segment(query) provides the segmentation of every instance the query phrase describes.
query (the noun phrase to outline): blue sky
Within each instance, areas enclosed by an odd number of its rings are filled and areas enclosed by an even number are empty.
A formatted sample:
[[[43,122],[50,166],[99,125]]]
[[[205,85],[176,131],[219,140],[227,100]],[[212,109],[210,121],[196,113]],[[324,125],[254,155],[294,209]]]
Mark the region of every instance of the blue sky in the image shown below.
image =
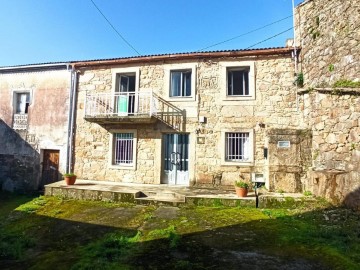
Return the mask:
[[[150,0],[93,0],[107,18],[124,38],[142,55],[197,51],[204,48],[240,35],[286,17],[292,15],[292,0]],[[123,57],[138,55],[113,30],[94,6],[90,0],[0,0],[0,66],[6,66],[50,62]],[[292,18],[288,18],[267,28],[208,49],[207,50],[243,49],[288,29],[292,26]],[[258,45],[254,48],[284,46],[286,39],[292,37],[293,32],[289,31],[281,35]],[[303,0],[295,0],[295,5],[299,4]]]

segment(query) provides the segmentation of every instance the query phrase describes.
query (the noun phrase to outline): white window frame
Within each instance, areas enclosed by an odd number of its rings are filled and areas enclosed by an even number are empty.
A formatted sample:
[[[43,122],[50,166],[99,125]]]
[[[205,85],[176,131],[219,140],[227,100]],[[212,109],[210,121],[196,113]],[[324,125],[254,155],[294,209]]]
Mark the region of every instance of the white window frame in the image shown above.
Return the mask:
[[[218,145],[222,148],[218,150],[220,150],[221,156],[221,164],[224,165],[237,165],[235,166],[242,165],[251,165],[254,161],[254,130],[252,129],[234,129],[232,130],[222,130],[221,133],[221,143]],[[248,133],[249,135],[249,140],[248,151],[249,151],[247,160],[237,160],[231,161],[226,159],[227,137],[226,135],[230,133]]]
[[[137,158],[136,154],[137,152],[137,130],[133,130],[113,129],[115,130],[110,130],[110,141],[109,146],[110,144],[109,153],[109,168],[115,169],[119,169],[136,170]],[[133,162],[130,164],[114,164],[115,154],[115,145],[116,147],[115,139],[115,135],[119,133],[129,133],[133,134],[133,150],[132,148]]]
[[[140,75],[139,67],[128,67],[124,68],[115,68],[111,69],[112,75],[112,93],[116,93],[117,80],[117,76],[122,74],[126,75],[131,74],[135,74],[135,92],[138,92],[139,90],[139,73]]]
[[[170,70],[170,80],[169,91],[169,95],[172,98],[184,98],[191,97],[192,89],[191,84],[191,80],[190,81],[190,94],[189,96],[183,95],[185,81],[184,76],[184,74],[191,72],[190,73],[191,78],[192,79],[193,74],[191,69],[188,69],[184,70]],[[181,91],[180,95],[176,96],[171,96],[172,85],[172,74],[175,73],[180,73],[180,91]]]
[[[16,89],[12,91],[13,93],[13,114],[22,114],[16,112],[17,108],[17,98],[19,94],[29,94],[29,103],[28,110],[32,103],[33,96],[32,94],[32,90],[26,89]],[[29,114],[27,113],[22,113],[25,114]]]
[[[164,88],[166,92],[164,95],[166,100],[174,102],[184,102],[195,101],[196,97],[196,91],[197,65],[194,63],[184,63],[180,64],[165,64],[164,67]],[[191,71],[191,95],[189,96],[178,96],[172,97],[170,96],[171,78],[171,71]]]
[[[256,98],[255,93],[256,95],[255,82],[255,62],[253,61],[237,61],[235,62],[222,62],[221,65],[222,83],[221,81],[222,89],[221,93],[223,101],[224,100],[253,100]],[[239,69],[243,69],[245,68],[249,69],[248,77],[249,83],[249,95],[228,95],[228,71],[232,69],[234,70]]]

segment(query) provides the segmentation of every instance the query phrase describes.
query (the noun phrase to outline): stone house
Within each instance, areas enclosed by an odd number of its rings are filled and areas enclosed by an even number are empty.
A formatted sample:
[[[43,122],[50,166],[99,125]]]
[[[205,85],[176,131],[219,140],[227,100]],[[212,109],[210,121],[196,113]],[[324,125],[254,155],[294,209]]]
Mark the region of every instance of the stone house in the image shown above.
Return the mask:
[[[297,89],[294,85],[294,74],[293,47],[278,48],[171,54],[88,61],[73,63],[73,67],[78,71],[77,107],[75,149],[75,172],[81,179],[104,180],[132,183],[163,184],[194,186],[220,186],[233,185],[234,181],[241,179],[263,181],[270,190],[281,190],[291,192],[302,191],[302,178],[305,166],[310,157],[309,140],[310,134],[301,128],[301,115],[297,100]]]
[[[65,172],[69,163],[70,131],[69,125],[71,121],[70,108],[70,97],[72,88],[73,74],[67,63],[51,63],[8,67],[0,67],[0,185],[2,189],[13,191],[27,191],[42,188],[45,184],[61,180],[61,173]]]

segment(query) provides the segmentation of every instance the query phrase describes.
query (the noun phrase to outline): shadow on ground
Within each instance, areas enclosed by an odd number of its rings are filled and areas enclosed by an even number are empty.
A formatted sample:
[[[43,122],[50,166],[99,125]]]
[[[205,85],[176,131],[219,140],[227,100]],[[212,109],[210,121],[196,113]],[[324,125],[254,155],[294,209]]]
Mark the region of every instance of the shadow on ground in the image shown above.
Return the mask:
[[[159,207],[119,205],[115,207],[98,203],[63,201],[59,199],[36,199],[24,205],[17,199],[1,197],[1,206],[10,205],[2,213],[0,224],[0,264],[2,269],[357,269],[360,265],[360,259],[352,256],[360,251],[359,213],[340,208],[321,209],[292,215],[287,215],[279,210],[226,208],[191,208]],[[345,231],[344,224],[348,227]]]

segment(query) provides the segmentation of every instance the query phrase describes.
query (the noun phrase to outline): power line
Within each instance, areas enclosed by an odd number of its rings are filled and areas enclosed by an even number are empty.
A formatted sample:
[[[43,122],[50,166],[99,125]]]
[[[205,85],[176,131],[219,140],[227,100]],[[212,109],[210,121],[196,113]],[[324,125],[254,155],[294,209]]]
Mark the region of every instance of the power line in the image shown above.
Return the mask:
[[[207,49],[233,40],[238,38],[252,33],[265,28],[272,25],[287,19],[291,17],[293,17],[293,15],[289,15],[289,16],[283,18],[268,24],[250,31],[239,35],[234,37],[217,43],[206,47],[202,49],[196,50],[199,52]],[[250,48],[265,41],[273,38],[284,33],[293,29],[293,27],[265,40],[261,41],[260,42],[249,47],[247,48]],[[343,4],[341,1],[339,4],[333,7],[327,8],[322,10],[322,13],[325,13],[327,11],[337,7]],[[306,23],[306,22],[301,23],[299,22],[300,23],[296,26],[299,26]],[[312,18],[315,18],[319,16],[320,15],[316,15]]]
[[[221,44],[225,43],[238,38],[252,33],[258,31],[267,27],[275,24],[285,20],[292,17],[292,15],[288,16],[273,22],[263,26],[250,31],[239,35],[234,37],[217,43],[201,49],[197,51],[202,51],[212,47],[214,47]]]
[[[290,27],[290,28],[279,33],[268,38],[254,44],[244,49],[248,49],[253,47],[264,42],[276,37],[293,29],[293,27]]]
[[[124,42],[130,47],[139,55],[141,54],[125,39],[117,30],[107,18],[95,3],[93,0],[90,0],[94,6],[99,12],[111,27]]]

